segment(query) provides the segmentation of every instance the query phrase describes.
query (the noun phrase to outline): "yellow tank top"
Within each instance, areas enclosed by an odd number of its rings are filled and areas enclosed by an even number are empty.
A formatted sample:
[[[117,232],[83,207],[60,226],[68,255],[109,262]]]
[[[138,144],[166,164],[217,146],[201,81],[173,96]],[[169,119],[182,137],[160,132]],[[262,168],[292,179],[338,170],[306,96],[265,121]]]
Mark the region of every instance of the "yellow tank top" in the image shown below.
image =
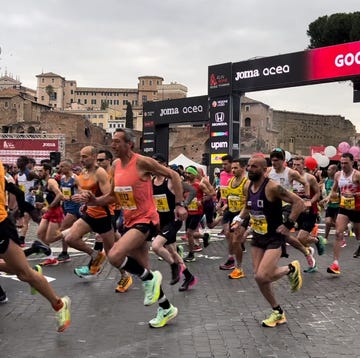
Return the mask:
[[[5,207],[6,203],[5,186],[5,171],[2,163],[0,160],[0,222],[4,221],[8,215]]]
[[[235,213],[240,212],[245,205],[245,200],[246,198],[244,194],[244,186],[247,180],[246,176],[241,180],[240,184],[236,187],[232,187],[235,177],[232,177],[228,185],[227,192],[228,210],[233,213]]]

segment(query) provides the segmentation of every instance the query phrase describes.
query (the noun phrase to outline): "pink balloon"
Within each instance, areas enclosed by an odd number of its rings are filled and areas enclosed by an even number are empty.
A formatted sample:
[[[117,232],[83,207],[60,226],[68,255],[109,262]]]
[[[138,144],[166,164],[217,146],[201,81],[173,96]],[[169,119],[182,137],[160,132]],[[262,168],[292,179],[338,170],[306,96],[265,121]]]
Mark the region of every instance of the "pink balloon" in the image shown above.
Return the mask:
[[[338,150],[342,153],[346,153],[349,152],[350,146],[347,142],[341,142],[338,146]]]
[[[352,154],[354,157],[358,157],[358,156],[360,152],[360,151],[359,147],[356,146],[352,146],[349,150],[348,152]]]

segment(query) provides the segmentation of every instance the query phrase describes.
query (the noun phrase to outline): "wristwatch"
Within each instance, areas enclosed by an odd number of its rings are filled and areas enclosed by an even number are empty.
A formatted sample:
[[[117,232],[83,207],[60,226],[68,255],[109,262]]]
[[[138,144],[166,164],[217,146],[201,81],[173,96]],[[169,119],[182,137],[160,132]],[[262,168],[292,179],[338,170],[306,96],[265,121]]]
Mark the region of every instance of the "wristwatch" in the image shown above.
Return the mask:
[[[175,202],[175,206],[180,206],[185,208],[186,207],[184,203],[185,202]]]

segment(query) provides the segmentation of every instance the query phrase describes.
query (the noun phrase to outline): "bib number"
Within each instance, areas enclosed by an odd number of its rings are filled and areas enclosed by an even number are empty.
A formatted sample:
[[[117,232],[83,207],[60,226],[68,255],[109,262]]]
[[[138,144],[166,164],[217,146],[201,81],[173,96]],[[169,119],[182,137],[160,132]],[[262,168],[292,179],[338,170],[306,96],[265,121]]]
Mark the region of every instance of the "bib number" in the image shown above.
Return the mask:
[[[126,210],[136,210],[137,208],[136,203],[134,197],[133,190],[131,186],[119,186],[114,188],[114,191],[118,201],[121,205],[122,208]]]
[[[265,215],[258,215],[254,216],[251,216],[250,220],[250,224],[253,231],[259,234],[263,235],[267,234],[268,230],[268,226],[267,221]]]
[[[160,194],[152,196],[154,197],[156,207],[158,212],[169,212],[170,210],[166,195],[167,194]]]

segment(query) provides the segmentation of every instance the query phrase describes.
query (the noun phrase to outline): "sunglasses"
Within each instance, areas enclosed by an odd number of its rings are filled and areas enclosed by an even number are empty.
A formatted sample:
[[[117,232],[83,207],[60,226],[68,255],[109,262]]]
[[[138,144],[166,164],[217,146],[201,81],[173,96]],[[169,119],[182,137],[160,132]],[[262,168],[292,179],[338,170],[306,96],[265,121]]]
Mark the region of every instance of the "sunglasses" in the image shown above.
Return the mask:
[[[283,153],[283,150],[280,148],[275,148],[271,150],[273,151],[271,152],[279,152]]]

